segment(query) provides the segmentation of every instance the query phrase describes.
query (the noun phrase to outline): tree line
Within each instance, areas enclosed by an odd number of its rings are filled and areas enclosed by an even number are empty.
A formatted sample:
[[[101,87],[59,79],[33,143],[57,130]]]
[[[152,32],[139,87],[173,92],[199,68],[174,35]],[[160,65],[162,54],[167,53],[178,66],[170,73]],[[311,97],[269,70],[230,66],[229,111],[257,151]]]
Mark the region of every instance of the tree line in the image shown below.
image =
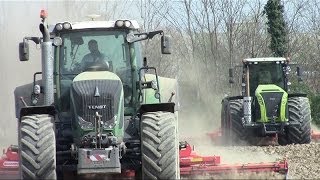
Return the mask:
[[[193,94],[195,98],[205,104],[210,104],[233,92],[240,93],[240,88],[230,87],[228,80],[228,68],[241,65],[242,59],[253,57],[265,57],[276,56],[289,57],[292,63],[297,63],[303,70],[303,83],[296,84],[296,79],[292,79],[293,89],[309,93],[312,108],[312,112],[315,120],[319,119],[320,108],[316,108],[319,100],[318,94],[320,90],[319,76],[320,32],[320,4],[315,0],[298,0],[292,1],[268,0],[241,0],[237,1],[231,0],[178,0],[169,1],[145,0],[139,2],[141,16],[143,17],[143,26],[144,30],[164,29],[166,33],[170,34],[174,43],[174,53],[170,56],[165,56],[154,50],[159,45],[157,41],[146,42],[145,56],[149,58],[150,64],[156,66],[161,75],[177,78],[182,86],[194,88]],[[268,13],[268,8],[275,8]]]

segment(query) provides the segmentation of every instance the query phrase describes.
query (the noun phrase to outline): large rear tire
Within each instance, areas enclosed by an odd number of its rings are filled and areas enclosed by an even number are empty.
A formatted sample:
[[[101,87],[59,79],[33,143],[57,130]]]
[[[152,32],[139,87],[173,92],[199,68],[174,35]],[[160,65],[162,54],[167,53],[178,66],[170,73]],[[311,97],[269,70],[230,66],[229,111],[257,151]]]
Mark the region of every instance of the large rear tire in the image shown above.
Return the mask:
[[[229,123],[229,127],[228,127],[230,132],[229,137],[230,140],[233,145],[243,145],[247,143],[247,140],[248,134],[246,130],[242,124],[243,112],[243,101],[242,99],[238,99],[236,100],[230,100],[229,103],[227,110],[229,112],[225,114],[228,116],[230,116],[226,118],[230,118]]]
[[[141,143],[142,165],[142,179],[180,179],[179,166],[179,152],[177,120],[176,119],[175,114],[168,112],[163,112],[148,112],[142,115],[141,120]]]
[[[310,106],[308,98],[304,97],[293,97],[288,99],[289,120],[290,123],[298,123],[301,125],[297,127],[295,126],[290,126],[288,127],[287,136],[288,143],[301,144],[307,144],[311,142],[311,113]]]
[[[229,105],[229,101],[226,99],[225,98],[222,102],[221,113],[221,132],[222,136],[220,144],[225,145],[232,145],[232,141],[230,135],[231,131],[230,126],[230,116]]]
[[[20,147],[19,149],[20,159],[21,175],[23,179],[56,179],[56,155],[54,125],[54,119],[51,115],[41,114],[36,115],[30,115],[22,117],[19,126],[19,143]]]

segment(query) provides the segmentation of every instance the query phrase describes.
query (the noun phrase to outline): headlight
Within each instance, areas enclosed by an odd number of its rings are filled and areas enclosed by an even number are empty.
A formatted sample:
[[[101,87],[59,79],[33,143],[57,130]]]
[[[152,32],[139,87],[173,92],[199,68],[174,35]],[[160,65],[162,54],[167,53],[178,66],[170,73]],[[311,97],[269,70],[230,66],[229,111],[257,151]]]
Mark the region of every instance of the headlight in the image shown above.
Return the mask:
[[[127,20],[125,22],[124,20],[124,25],[127,29],[128,28],[131,26],[131,22]]]
[[[117,20],[115,24],[116,26],[117,27],[122,27],[124,25],[124,21],[120,20],[118,20],[118,22]]]
[[[57,23],[59,24],[56,24],[55,28],[57,29],[55,30],[61,31],[63,29],[63,25],[61,23]]]
[[[66,29],[71,29],[71,24],[67,22],[66,22],[64,23],[63,24],[63,28]]]
[[[106,129],[110,129],[114,128],[114,127],[117,123],[117,116],[116,114],[113,118],[105,122],[104,121],[103,128]]]
[[[57,31],[66,30],[72,29],[72,27],[70,23],[68,22],[63,22],[65,23],[60,23],[56,24],[55,28]]]
[[[54,37],[53,42],[54,45],[57,46],[63,45],[62,44],[62,38],[60,37]]]
[[[117,20],[115,23],[115,27],[124,28],[129,28],[133,25],[132,24],[129,20]]]
[[[90,122],[85,121],[82,117],[78,116],[78,123],[80,127],[84,130],[93,130],[94,128],[92,123]]]

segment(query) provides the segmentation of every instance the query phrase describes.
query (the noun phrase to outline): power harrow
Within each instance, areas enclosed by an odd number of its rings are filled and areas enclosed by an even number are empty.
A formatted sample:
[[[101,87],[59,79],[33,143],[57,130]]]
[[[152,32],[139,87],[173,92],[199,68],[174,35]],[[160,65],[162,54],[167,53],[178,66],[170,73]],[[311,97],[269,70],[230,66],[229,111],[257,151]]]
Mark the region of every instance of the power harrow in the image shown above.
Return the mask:
[[[7,150],[3,149],[3,154],[0,158],[0,179],[18,179],[19,177],[19,159],[18,150],[18,146],[12,145],[8,147]]]
[[[215,175],[232,173],[261,172],[275,172],[283,174],[286,174],[288,170],[288,164],[286,160],[281,161],[277,162],[257,163],[237,164],[221,164],[221,156],[201,156],[194,152],[192,146],[186,142],[180,142],[180,147],[179,156],[180,162],[180,174],[182,178],[191,178],[195,176],[201,175],[208,176]],[[18,146],[11,145],[6,151],[4,150],[3,154],[0,160],[0,179],[19,179],[19,161]],[[121,176],[131,177],[135,177],[135,172],[129,172],[125,171],[127,172],[123,172]]]
[[[221,156],[201,156],[194,152],[192,147],[186,142],[180,142],[180,173],[181,177],[190,177],[200,175],[204,175],[206,176],[233,173],[250,173],[271,172],[275,172],[287,175],[288,169],[288,164],[286,160],[275,162],[252,163],[240,164],[241,163],[233,164],[225,164],[221,163]]]

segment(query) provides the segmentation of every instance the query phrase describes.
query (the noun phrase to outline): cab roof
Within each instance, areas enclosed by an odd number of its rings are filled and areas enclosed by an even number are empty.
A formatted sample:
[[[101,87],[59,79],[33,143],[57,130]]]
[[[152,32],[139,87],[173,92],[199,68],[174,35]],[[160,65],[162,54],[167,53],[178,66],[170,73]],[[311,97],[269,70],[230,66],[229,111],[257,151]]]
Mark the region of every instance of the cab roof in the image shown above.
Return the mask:
[[[71,23],[72,27],[72,29],[79,29],[96,28],[114,28],[115,26],[115,22],[117,21],[83,21],[81,22],[77,22]],[[136,20],[130,20],[132,24],[133,29],[139,29],[139,25]]]
[[[281,57],[265,57],[261,58],[247,58],[243,60],[244,63],[249,62],[275,62],[282,61],[280,62],[285,61],[288,59]]]
[[[82,21],[80,22],[68,22],[66,23],[70,23],[73,30],[86,29],[103,28],[114,28],[116,27],[115,22],[117,21]],[[140,28],[138,22],[135,20],[128,20],[130,21],[132,25],[130,28],[131,29],[136,30]],[[49,27],[49,31],[52,32],[54,31],[56,24],[62,23],[62,24],[66,22],[58,22],[58,23],[50,25]]]

